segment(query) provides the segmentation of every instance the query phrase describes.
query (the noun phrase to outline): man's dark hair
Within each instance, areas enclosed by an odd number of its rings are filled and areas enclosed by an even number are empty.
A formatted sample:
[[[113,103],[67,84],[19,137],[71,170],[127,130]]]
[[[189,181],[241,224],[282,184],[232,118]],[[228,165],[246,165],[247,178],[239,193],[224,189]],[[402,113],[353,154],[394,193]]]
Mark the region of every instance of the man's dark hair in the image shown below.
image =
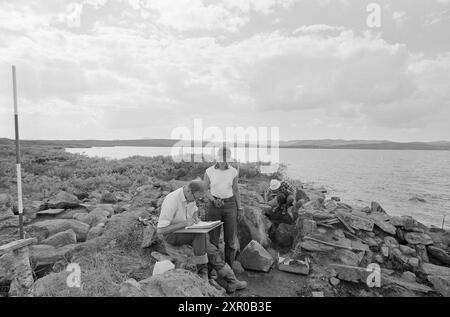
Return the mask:
[[[201,180],[192,180],[188,185],[188,187],[192,193],[204,192],[205,190],[205,185],[203,181]]]

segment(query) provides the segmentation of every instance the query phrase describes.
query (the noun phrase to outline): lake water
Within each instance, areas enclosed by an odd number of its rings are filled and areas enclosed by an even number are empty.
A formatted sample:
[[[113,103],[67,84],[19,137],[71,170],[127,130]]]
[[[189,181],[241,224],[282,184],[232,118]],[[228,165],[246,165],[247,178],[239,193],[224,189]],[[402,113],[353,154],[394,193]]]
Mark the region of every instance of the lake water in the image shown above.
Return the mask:
[[[390,150],[345,150],[323,149],[280,149],[280,162],[288,165],[287,172],[289,177],[322,186],[328,189],[330,195],[341,197],[342,201],[357,206],[369,206],[371,201],[378,201],[390,215],[409,215],[426,224],[441,227],[444,215],[448,215],[444,226],[450,230],[450,151],[412,151]],[[120,159],[135,155],[147,156],[170,155],[171,148],[155,147],[99,147],[95,148],[68,148],[67,152],[84,154],[92,157],[96,156],[112,159]],[[425,199],[423,202],[413,198]]]

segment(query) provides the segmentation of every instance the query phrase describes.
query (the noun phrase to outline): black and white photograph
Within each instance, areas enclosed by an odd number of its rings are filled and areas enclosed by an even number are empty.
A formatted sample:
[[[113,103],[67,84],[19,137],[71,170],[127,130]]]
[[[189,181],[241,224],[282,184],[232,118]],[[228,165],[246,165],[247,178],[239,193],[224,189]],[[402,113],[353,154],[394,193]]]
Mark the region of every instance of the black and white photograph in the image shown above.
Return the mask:
[[[309,298],[450,297],[450,0],[0,0],[0,297],[110,298],[125,297],[152,298],[146,305],[160,305],[169,313],[280,312],[279,300],[286,300],[284,307],[297,307]]]

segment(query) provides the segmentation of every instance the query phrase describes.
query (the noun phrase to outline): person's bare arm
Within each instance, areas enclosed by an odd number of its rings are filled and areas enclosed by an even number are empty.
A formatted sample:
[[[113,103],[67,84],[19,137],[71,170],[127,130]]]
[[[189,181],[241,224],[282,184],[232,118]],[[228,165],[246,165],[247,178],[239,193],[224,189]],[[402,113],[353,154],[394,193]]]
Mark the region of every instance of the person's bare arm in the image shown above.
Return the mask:
[[[233,194],[235,198],[238,210],[238,211],[242,210],[241,200],[238,184],[238,177],[236,176],[233,181],[232,190],[233,188]]]
[[[210,185],[211,183],[209,177],[205,171],[204,180],[204,182],[206,186],[206,191],[205,195],[209,201],[210,200],[212,203],[215,199],[212,195],[210,191]]]
[[[178,230],[183,229],[188,226],[193,224],[193,221],[189,221],[189,220],[184,222],[171,225],[162,228],[158,228],[157,231],[158,234],[164,234],[162,235],[169,234]]]

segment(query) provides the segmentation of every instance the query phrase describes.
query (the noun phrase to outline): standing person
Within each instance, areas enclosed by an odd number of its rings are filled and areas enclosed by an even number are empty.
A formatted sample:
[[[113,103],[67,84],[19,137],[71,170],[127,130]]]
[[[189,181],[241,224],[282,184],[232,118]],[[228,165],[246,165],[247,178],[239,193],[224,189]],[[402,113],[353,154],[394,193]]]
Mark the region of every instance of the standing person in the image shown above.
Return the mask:
[[[237,218],[243,210],[240,199],[240,195],[238,187],[238,173],[236,169],[228,163],[231,158],[231,152],[227,147],[222,147],[218,150],[216,163],[207,169],[204,178],[208,191],[206,195],[211,202],[207,217],[208,221],[215,221],[219,220],[223,222],[225,249],[225,260],[231,267],[235,259],[236,251],[235,239],[237,234]],[[218,247],[221,230],[220,227],[210,232],[210,237],[211,243]]]
[[[175,246],[190,245],[193,247],[194,255],[193,261],[197,266],[197,272],[202,279],[209,280],[207,263],[210,263],[217,272],[218,277],[226,281],[227,292],[231,293],[237,290],[244,289],[247,285],[246,281],[238,281],[230,266],[224,262],[217,247],[210,243],[207,233],[174,233],[178,230],[198,222],[198,209],[196,205],[196,200],[205,196],[206,187],[203,181],[199,180],[194,180],[187,185],[172,192],[167,195],[164,200],[161,207],[161,212],[159,216],[157,228],[158,235],[167,243]]]

